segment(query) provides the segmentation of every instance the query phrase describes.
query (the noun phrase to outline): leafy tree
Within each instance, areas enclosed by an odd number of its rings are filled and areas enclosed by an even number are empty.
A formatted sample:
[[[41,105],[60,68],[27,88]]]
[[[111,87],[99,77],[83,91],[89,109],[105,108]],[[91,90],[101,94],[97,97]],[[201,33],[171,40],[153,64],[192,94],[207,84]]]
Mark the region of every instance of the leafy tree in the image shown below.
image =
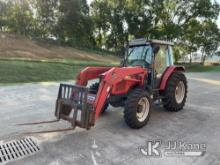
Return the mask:
[[[152,1],[150,5],[152,7],[149,7],[153,16],[153,20],[154,26],[155,27],[154,32],[156,35],[158,37],[170,40],[179,39],[184,35],[186,26],[188,26],[189,22],[195,19],[216,19],[219,13],[219,4],[216,3],[216,1],[213,5],[212,2],[208,0],[193,0],[195,1],[187,0],[155,0],[157,1]]]
[[[216,20],[219,13],[219,5],[215,1],[212,5],[212,1],[202,0],[189,1],[164,0],[162,4],[163,4],[163,8],[158,8],[161,10],[155,10],[157,14],[157,18],[156,19],[158,23],[157,27],[160,31],[159,36],[164,36],[165,39],[177,41],[185,45],[181,45],[190,55],[190,64],[192,61],[192,52],[199,50],[201,42],[201,34],[199,34],[199,31],[205,28],[202,25],[204,21],[212,19]],[[212,29],[213,34],[216,35],[215,29]]]
[[[59,9],[60,15],[58,19],[58,24],[56,28],[56,34],[57,38],[63,41],[68,43],[73,46],[89,46],[93,44],[93,24],[91,19],[89,15],[89,7],[86,1],[87,0],[60,0],[60,4]]]
[[[111,27],[111,22],[110,24],[109,18],[111,14],[111,9],[108,5],[108,1],[106,0],[101,0],[103,1],[98,0],[94,0],[92,4],[91,3],[91,8],[92,18],[94,22],[94,34],[96,38],[96,42],[98,47],[104,47],[106,44],[107,33],[109,32]]]
[[[124,16],[125,6],[125,0],[120,1],[112,0],[96,0],[91,4],[92,10],[92,14],[94,19],[95,27],[95,34],[97,37],[97,43],[102,47],[106,47],[107,49],[114,50],[115,52],[120,54],[123,49],[124,45],[124,43],[128,40],[128,36],[125,27],[125,20]]]
[[[7,12],[7,24],[9,31],[10,31],[23,35],[27,36],[27,35],[31,34],[31,33],[33,29],[33,13],[29,5],[29,2],[25,0],[19,0],[15,1],[9,1],[8,4],[10,7]]]
[[[215,53],[219,45],[220,41],[220,31],[217,26],[216,23],[210,20],[208,20],[203,22],[200,31],[199,29],[199,34],[200,38],[199,42],[202,49],[202,60],[201,62],[204,66],[205,61],[207,56],[211,56],[214,52]]]
[[[109,1],[109,6],[112,10],[111,14],[109,18],[109,22],[111,25],[110,34],[106,37],[108,37],[106,42],[106,46],[109,48],[114,48],[114,51],[119,54],[121,54],[122,49],[123,51],[124,44],[127,40],[127,37],[124,26],[124,5],[125,1],[121,0],[122,1],[112,0],[114,1]]]
[[[5,2],[1,1],[0,2],[0,31],[4,31],[4,29],[7,24],[7,16],[6,18],[7,14],[6,16],[8,6],[7,5]]]
[[[126,2],[125,13],[125,19],[127,23],[128,29],[128,33],[135,38],[145,37],[148,38],[151,30],[153,26],[152,23],[152,17],[151,13],[146,5],[146,4],[150,2],[145,0],[140,0],[136,1],[132,0],[133,1],[128,1]]]
[[[199,43],[201,39],[199,33],[198,33],[201,28],[201,23],[195,19],[194,19],[190,21],[183,27],[185,27],[184,32],[184,34],[182,38],[182,42],[185,46],[187,51],[188,54],[189,52],[190,58],[190,65],[192,62],[192,53],[198,50],[199,48],[199,44],[201,43]]]
[[[58,8],[59,0],[36,0],[34,5],[36,12],[36,23],[37,21],[36,27],[35,27],[39,34],[37,34],[42,36],[40,37],[46,38],[53,35],[55,26],[57,25],[57,18],[59,13],[58,12]]]
[[[215,1],[207,0],[119,0],[94,0],[89,8],[86,0],[10,0],[4,1],[0,0],[0,31],[5,31],[14,32],[22,35],[38,37],[45,39],[52,37],[63,43],[71,46],[88,47],[97,47],[111,50],[120,55],[126,42],[130,39],[144,37],[150,39],[154,38],[175,41],[177,45],[174,50],[176,54],[176,59],[180,58],[185,53],[191,54],[199,49],[203,50],[203,63],[208,55],[215,50],[219,42],[219,30],[215,22],[219,14],[220,10],[219,4]]]

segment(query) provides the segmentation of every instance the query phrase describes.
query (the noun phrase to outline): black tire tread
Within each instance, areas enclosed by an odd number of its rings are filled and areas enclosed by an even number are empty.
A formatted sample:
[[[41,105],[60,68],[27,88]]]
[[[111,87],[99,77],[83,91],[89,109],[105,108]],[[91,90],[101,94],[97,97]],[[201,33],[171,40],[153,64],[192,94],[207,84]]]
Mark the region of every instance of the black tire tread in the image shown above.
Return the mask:
[[[176,112],[182,110],[185,104],[187,96],[188,88],[187,84],[187,80],[185,76],[182,72],[174,72],[171,76],[168,81],[168,83],[164,92],[163,91],[163,96],[164,98],[162,99],[164,108],[169,111],[174,111]],[[176,83],[180,81],[184,81],[183,82],[185,86],[185,96],[182,102],[183,103],[178,104],[176,101],[175,96],[175,91]]]
[[[137,88],[130,93],[126,102],[124,112],[124,117],[125,121],[129,127],[136,129],[138,129],[146,125],[149,119],[151,110],[151,101],[149,93],[147,91],[143,91],[143,89]],[[145,96],[149,99],[150,107],[149,115],[148,116],[144,122],[139,122],[137,119],[136,114],[137,104],[141,97],[142,97]]]

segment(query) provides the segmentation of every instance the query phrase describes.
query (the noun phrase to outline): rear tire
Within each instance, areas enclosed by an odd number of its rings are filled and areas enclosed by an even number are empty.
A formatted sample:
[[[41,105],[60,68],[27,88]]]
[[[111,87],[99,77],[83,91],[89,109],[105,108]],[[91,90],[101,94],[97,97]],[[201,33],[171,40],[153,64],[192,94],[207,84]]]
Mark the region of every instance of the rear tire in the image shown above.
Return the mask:
[[[92,84],[89,88],[89,92],[96,95],[98,91],[99,87],[99,83],[96,83]],[[108,102],[106,102],[103,107],[101,113],[101,114],[105,113],[109,105]]]
[[[165,90],[163,93],[163,105],[166,110],[171,111],[177,111],[175,112],[182,110],[185,104],[187,96],[187,80],[185,76],[182,72],[174,72],[169,79]]]
[[[136,88],[130,93],[126,102],[124,112],[124,118],[127,125],[132,128],[137,129],[138,129],[146,125],[148,121],[150,116],[151,110],[152,101],[148,92],[143,90],[144,89]]]

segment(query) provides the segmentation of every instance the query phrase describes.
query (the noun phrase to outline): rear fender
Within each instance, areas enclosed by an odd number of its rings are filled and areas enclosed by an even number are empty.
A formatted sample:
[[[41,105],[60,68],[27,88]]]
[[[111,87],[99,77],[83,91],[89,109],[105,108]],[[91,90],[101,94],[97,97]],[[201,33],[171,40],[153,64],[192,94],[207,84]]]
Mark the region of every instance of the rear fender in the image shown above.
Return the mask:
[[[163,75],[160,85],[160,90],[165,90],[166,86],[170,76],[171,76],[173,72],[180,71],[185,72],[185,67],[183,66],[171,66],[167,68]]]

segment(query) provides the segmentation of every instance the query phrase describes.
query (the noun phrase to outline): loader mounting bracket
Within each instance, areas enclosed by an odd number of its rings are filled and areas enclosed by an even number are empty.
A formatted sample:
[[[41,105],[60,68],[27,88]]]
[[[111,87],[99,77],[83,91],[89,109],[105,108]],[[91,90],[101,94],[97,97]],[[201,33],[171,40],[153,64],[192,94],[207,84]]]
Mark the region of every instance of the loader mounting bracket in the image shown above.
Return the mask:
[[[81,128],[90,129],[91,126],[94,126],[95,120],[95,113],[93,109],[93,105],[89,103],[90,96],[89,98],[88,95],[88,88],[87,88],[83,86],[74,85],[60,84],[57,101],[56,100],[55,116],[56,116],[58,120],[63,119],[69,121],[72,125],[74,129],[77,126]]]

